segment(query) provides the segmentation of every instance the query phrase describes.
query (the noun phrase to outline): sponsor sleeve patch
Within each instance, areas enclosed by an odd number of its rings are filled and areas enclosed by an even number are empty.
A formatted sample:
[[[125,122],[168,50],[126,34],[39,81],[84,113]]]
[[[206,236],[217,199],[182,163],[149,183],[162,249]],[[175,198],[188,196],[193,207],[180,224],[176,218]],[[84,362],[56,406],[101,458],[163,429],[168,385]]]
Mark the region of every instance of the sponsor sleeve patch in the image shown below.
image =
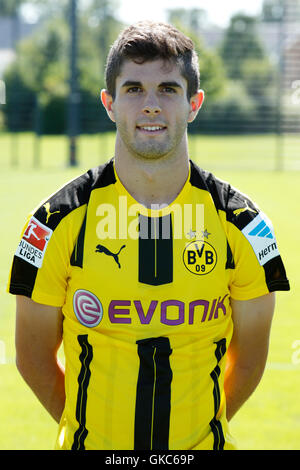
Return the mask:
[[[259,262],[261,266],[265,265],[268,261],[279,255],[279,253],[272,223],[268,217],[262,212],[259,213],[248,225],[243,228],[242,232],[247,239],[251,245]]]
[[[37,268],[41,268],[43,261],[44,255],[46,251],[47,245],[52,235],[53,231],[44,225],[34,217],[32,217],[29,222],[21,240],[16,251],[15,256],[19,257]]]

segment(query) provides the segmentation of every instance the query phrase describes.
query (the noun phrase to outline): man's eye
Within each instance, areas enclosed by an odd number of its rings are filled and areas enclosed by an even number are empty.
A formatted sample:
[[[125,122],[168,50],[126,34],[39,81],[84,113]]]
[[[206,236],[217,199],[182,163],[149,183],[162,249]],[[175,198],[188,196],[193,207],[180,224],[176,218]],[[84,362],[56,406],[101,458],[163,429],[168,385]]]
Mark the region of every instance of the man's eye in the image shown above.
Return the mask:
[[[174,88],[170,87],[163,87],[162,90],[164,93],[169,93],[173,94],[171,93],[176,93],[176,90]]]
[[[136,87],[131,87],[127,89],[127,93],[137,93],[142,91],[143,90],[139,87],[135,86]]]

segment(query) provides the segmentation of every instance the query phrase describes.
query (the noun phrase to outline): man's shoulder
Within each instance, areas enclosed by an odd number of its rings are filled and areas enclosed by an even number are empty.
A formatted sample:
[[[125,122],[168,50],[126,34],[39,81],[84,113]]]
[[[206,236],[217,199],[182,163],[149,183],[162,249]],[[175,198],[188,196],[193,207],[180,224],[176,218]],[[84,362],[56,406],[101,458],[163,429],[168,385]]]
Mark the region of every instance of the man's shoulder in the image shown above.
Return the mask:
[[[212,198],[217,211],[224,211],[226,214],[226,220],[232,223],[241,229],[251,221],[260,211],[257,205],[249,196],[230,184],[228,181],[223,180],[212,173],[199,167],[198,165],[191,161],[191,170],[190,181],[192,185],[209,192]]]
[[[64,185],[49,197],[43,201],[33,213],[34,217],[53,230],[54,230],[62,219],[76,209],[89,203],[90,196],[92,191],[96,189],[110,185],[115,183],[115,178],[112,159],[104,164],[91,169],[79,176],[73,179]]]

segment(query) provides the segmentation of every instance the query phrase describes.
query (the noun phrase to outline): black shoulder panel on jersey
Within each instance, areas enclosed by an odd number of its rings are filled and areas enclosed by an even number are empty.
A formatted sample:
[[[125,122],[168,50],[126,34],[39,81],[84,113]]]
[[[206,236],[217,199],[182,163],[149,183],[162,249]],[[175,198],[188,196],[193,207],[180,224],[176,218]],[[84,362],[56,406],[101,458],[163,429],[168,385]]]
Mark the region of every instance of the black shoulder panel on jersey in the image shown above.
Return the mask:
[[[250,200],[248,196],[244,194],[226,182],[216,178],[213,174],[201,169],[191,161],[191,170],[190,181],[191,185],[209,192],[213,200],[217,211],[222,210],[226,213],[226,220],[233,224],[241,231],[257,216],[260,211],[258,207]],[[266,281],[269,291],[278,290],[289,290],[289,283],[286,277],[285,269],[280,256],[276,256],[263,265],[265,271]],[[226,269],[235,269],[235,262],[228,239],[227,239],[227,254]]]
[[[111,160],[103,165],[90,170],[77,178],[68,183],[51,196],[44,204],[37,209],[34,215],[41,223],[53,230],[57,227],[61,220],[76,208],[88,203],[90,196],[92,190],[110,185],[116,183],[113,166],[113,160]],[[12,293],[31,297],[38,271],[37,267],[14,255],[11,276],[11,280],[9,290]],[[83,242],[85,226],[85,218],[84,218],[74,250],[71,259],[71,264],[78,266],[82,266],[83,252]]]
[[[248,196],[242,193],[234,187],[230,187],[229,191],[228,204],[226,212],[226,216],[228,221],[234,224],[237,228],[241,230],[245,227],[256,217],[259,212],[258,207],[250,200]]]
[[[191,168],[190,181],[191,185],[209,192],[214,202],[217,211],[221,210],[226,213],[226,219],[233,224],[241,231],[258,213],[258,209],[250,199],[232,186],[227,182],[216,177],[211,173],[199,168],[195,163],[191,161]],[[234,269],[235,264],[229,243],[227,242],[227,258],[226,269]]]
[[[248,196],[242,193],[237,189],[233,187],[227,182],[215,177],[213,174],[201,169],[191,161],[191,168],[190,183],[194,186],[209,191],[211,195],[217,210],[221,210],[225,211],[227,220],[232,223],[241,230],[252,221],[254,217],[258,214],[259,210],[255,204],[250,200]]]
[[[113,168],[113,160],[111,160],[105,164],[89,170],[84,174],[66,184],[49,198],[43,205],[38,208],[34,215],[39,221],[53,230],[54,230],[62,219],[76,208],[88,203],[90,196],[92,190],[114,184],[116,181]]]
[[[111,160],[104,164],[89,171],[94,173],[94,174],[93,178],[94,182],[91,189],[95,189],[105,187],[116,183],[116,176],[115,178],[113,159],[111,159]]]
[[[204,170],[199,167],[192,161],[190,161],[191,166],[190,179],[190,184],[200,189],[206,190],[210,193],[215,205],[217,210],[222,210],[226,211],[227,206],[228,202],[228,197],[230,186],[228,183],[217,178],[211,173]]]

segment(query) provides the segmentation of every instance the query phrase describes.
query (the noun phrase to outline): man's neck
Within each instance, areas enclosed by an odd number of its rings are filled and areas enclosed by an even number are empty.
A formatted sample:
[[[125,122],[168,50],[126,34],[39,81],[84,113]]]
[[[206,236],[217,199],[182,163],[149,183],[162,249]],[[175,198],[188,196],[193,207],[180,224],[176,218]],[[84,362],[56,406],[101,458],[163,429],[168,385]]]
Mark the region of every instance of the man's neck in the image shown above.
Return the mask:
[[[154,160],[141,159],[131,156],[125,152],[121,155],[116,150],[115,161],[115,166],[117,174],[122,184],[133,198],[138,202],[146,207],[150,208],[154,205],[162,206],[171,204],[176,198],[181,191],[188,177],[189,171],[189,162],[188,153],[184,152],[180,155]]]

